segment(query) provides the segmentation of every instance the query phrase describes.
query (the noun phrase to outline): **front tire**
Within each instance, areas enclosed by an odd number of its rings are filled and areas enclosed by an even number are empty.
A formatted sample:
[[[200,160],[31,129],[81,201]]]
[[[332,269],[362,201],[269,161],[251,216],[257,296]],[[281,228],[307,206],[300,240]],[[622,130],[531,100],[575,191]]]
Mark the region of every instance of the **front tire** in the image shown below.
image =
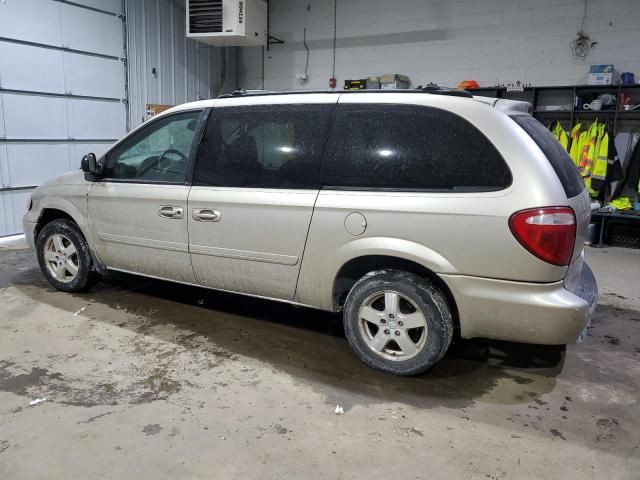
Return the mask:
[[[384,270],[366,275],[357,282],[348,294],[344,307],[343,319],[346,336],[351,346],[359,358],[368,365],[376,369],[396,375],[411,376],[420,374],[429,369],[443,357],[450,345],[453,333],[453,324],[450,311],[445,296],[427,280],[411,273],[391,270]]]
[[[37,257],[41,270],[51,285],[59,290],[67,292],[80,292],[85,291],[97,281],[97,275],[93,268],[93,262],[88,244],[77,225],[68,219],[56,219],[45,225],[39,234],[36,243]]]

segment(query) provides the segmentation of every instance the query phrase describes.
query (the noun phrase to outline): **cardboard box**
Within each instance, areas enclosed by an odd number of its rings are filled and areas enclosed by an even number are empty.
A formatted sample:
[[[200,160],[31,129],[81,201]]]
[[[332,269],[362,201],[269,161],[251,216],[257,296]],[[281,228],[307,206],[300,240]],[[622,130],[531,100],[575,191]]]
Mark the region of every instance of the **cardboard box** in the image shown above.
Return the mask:
[[[384,90],[407,89],[410,87],[411,82],[408,76],[397,74],[386,74],[380,76],[380,88]]]
[[[168,109],[173,107],[173,105],[159,104],[147,104],[146,107],[146,119],[149,119]]]
[[[380,77],[376,76],[369,76],[366,80],[366,88],[369,89],[380,89]]]
[[[595,64],[590,66],[587,81],[587,85],[609,85],[613,84],[614,70],[614,64]]]

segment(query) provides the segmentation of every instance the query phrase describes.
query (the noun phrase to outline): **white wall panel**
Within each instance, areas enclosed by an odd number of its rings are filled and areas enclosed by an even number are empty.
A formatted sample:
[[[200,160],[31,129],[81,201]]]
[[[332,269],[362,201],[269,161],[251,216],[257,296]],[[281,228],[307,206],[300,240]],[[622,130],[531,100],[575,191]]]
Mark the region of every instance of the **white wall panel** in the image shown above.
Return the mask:
[[[48,179],[62,174],[70,169],[69,160],[69,148],[67,144],[57,143],[50,144],[40,143],[12,143],[7,145],[7,165],[11,181],[10,187],[22,187],[38,185]]]
[[[10,186],[9,185],[10,178],[7,157],[8,159],[7,148],[7,143],[0,143],[0,188],[6,187]]]
[[[0,0],[0,36],[11,40],[0,40],[0,147],[0,236],[21,231],[20,219],[28,193],[15,188],[29,187],[78,167],[83,154],[93,150],[102,151],[111,140],[122,136],[126,129],[126,106],[121,101],[125,96],[125,67],[120,58],[124,53],[124,37],[123,20],[115,15],[53,0]],[[121,14],[122,0],[78,0],[82,5]],[[112,98],[118,101],[81,99],[82,96]],[[73,139],[94,139],[98,144],[84,144]],[[64,49],[78,50],[84,53],[75,53]],[[22,93],[10,93],[15,89]]]
[[[0,115],[0,141],[4,138],[6,137],[4,113],[4,95],[0,92],[0,112],[4,114]]]
[[[116,98],[123,99],[125,95],[124,86],[124,66],[122,61],[118,60],[64,52],[64,57],[66,73],[66,90],[75,95],[94,96]]]
[[[60,10],[62,29],[63,45],[69,48],[120,57],[123,55],[123,45],[122,22],[120,18],[66,4],[60,4]]]
[[[5,89],[10,89],[62,94],[67,93],[78,95],[106,97],[124,99],[124,66],[122,61],[100,57],[43,48],[35,46],[17,44],[0,41],[0,86]]]
[[[26,211],[27,206],[32,190],[19,190],[17,191],[0,191],[0,232],[3,232],[3,235],[9,235],[22,233],[22,218]]]
[[[187,39],[185,33],[185,2],[181,0],[128,0],[127,5],[128,46],[129,50],[128,73],[120,58],[125,54],[123,19],[109,13],[122,14],[123,0],[74,0],[70,3],[47,0],[0,0],[0,36],[12,41],[0,40],[0,89],[33,92],[18,94],[0,91],[0,236],[21,231],[20,219],[28,193],[10,188],[40,184],[44,179],[79,167],[82,156],[91,151],[100,156],[113,140],[124,136],[127,126],[127,106],[119,101],[78,99],[82,96],[124,99],[127,74],[130,82],[129,97],[131,128],[141,123],[148,103],[176,104],[216,96],[223,78],[229,79],[234,72],[228,67],[224,76],[218,67],[221,50]],[[154,78],[150,73],[154,66],[158,73]],[[78,50],[86,53],[73,53],[64,49]],[[50,142],[55,139],[68,142]]]
[[[61,139],[68,138],[65,98],[58,98],[4,93],[3,99],[4,114],[6,137],[10,139]]]
[[[0,2],[0,36],[8,38],[51,45],[60,46],[62,41],[59,11],[60,4],[51,0],[5,0]]]
[[[499,0],[338,0],[337,5],[336,77],[340,88],[345,80],[387,73],[407,74],[415,85],[434,82],[452,86],[466,79],[476,79],[483,87],[520,80],[539,85],[574,84],[581,81],[591,63],[613,63],[618,71],[640,72],[640,59],[637,50],[640,40],[640,0],[588,0],[584,30],[597,44],[584,62],[573,58],[569,46],[580,26],[585,4],[583,0],[515,0],[511,1]],[[269,52],[265,52],[265,89],[327,88],[332,68],[333,0],[309,0],[305,1],[271,0],[271,35],[286,41],[281,45],[272,45]],[[253,47],[241,48],[240,83],[243,88],[262,88],[262,49]],[[302,85],[294,76],[304,71],[306,54],[302,40],[305,26],[310,50],[309,81]]]
[[[69,99],[68,103],[70,110],[70,124],[69,128],[71,137],[75,139],[117,139],[125,135],[125,123],[126,113],[124,104],[117,102],[110,102],[90,100],[73,99]]]
[[[75,3],[117,14],[122,14],[122,0],[74,0],[74,4]],[[138,0],[132,0],[135,1],[140,1]]]
[[[38,47],[4,42],[0,42],[0,84],[4,89],[26,90],[51,93],[65,93],[63,62],[63,51],[47,49]]]

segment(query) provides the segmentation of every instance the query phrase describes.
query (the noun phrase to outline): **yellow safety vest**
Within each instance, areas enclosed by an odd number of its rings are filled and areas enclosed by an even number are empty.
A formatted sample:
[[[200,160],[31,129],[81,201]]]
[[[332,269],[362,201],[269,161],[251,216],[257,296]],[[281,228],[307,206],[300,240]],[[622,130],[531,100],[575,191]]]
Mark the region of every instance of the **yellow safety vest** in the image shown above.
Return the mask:
[[[563,147],[566,151],[568,149],[569,139],[566,132],[560,123],[561,122],[556,122],[554,127],[552,133]]]
[[[633,206],[630,200],[630,198],[626,197],[618,197],[618,198],[608,203],[608,205],[614,206],[617,210],[628,210],[633,208]]]
[[[597,155],[596,148],[598,132],[598,126],[595,122],[590,125],[588,132],[583,132],[580,137],[581,151],[580,162],[578,166],[586,185],[590,188],[590,178],[593,167],[594,161]]]
[[[608,165],[609,161],[608,157],[609,149],[609,136],[604,124],[601,124],[598,129],[598,139],[596,148],[597,154],[590,179],[594,179],[604,181],[606,178]],[[590,186],[590,191],[592,196],[597,196],[600,191]]]
[[[571,145],[569,153],[575,165],[578,166],[580,162],[580,139],[581,131],[580,133],[581,126],[580,122],[572,128],[571,133]]]

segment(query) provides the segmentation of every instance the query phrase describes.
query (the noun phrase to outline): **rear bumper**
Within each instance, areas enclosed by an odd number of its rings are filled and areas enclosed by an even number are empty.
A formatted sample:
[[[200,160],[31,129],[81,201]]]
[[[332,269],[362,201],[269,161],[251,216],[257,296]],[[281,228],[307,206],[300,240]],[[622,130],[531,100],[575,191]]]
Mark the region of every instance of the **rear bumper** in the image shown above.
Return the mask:
[[[597,283],[591,270],[585,262],[579,287],[574,294],[565,288],[562,281],[549,284],[537,284],[452,275],[440,275],[451,290],[457,304],[462,338],[479,337],[535,344],[556,345],[571,343],[578,338],[590,322],[590,316],[597,304]]]
[[[591,269],[585,261],[583,267],[580,285],[576,293],[576,295],[586,301],[589,307],[589,314],[593,313],[597,304],[598,296],[598,288],[596,279]]]

